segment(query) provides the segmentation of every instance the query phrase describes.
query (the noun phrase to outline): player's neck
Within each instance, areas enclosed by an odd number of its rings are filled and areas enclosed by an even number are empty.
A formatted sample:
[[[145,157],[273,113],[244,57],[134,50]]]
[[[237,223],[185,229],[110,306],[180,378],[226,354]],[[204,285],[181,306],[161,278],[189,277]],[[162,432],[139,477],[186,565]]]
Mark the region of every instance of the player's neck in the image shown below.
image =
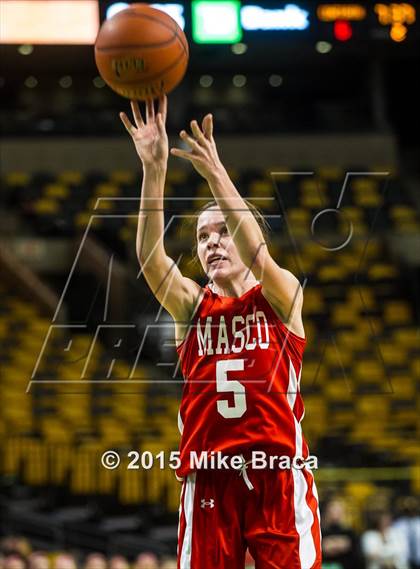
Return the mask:
[[[254,278],[245,280],[232,282],[228,283],[220,283],[218,284],[211,280],[208,284],[209,288],[215,293],[220,296],[231,297],[240,297],[244,294],[249,290],[259,284],[259,281]]]

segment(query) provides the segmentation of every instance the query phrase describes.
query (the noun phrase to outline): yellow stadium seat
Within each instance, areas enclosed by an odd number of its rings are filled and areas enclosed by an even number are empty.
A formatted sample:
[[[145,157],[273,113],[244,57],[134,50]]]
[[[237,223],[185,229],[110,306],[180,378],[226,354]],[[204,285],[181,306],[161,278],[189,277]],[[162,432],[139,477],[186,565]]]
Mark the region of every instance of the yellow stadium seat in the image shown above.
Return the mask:
[[[360,259],[363,257],[365,264],[367,259],[376,259],[381,253],[381,244],[378,239],[375,239],[375,237],[371,237],[366,245],[366,240],[362,239],[358,240],[353,240],[351,246],[352,244],[352,250],[356,256]]]
[[[120,472],[118,488],[118,497],[122,504],[138,504],[144,497],[144,493],[142,487],[142,478],[138,474],[138,470],[123,468]]]
[[[407,348],[417,348],[420,342],[420,334],[419,329],[415,327],[404,328],[405,327],[400,329],[396,329],[392,332],[394,340],[399,344]]]
[[[303,309],[305,314],[317,314],[325,312],[325,306],[324,299],[322,295],[320,290],[313,288],[307,288],[304,292],[304,300]]]
[[[303,193],[323,193],[327,190],[327,185],[323,179],[316,178],[312,177],[303,177],[300,181],[300,187]]]
[[[59,173],[57,177],[57,181],[60,183],[65,184],[70,184],[79,185],[82,183],[83,179],[83,175],[81,172],[77,171],[64,171],[60,173]]]
[[[388,301],[384,308],[384,318],[386,323],[390,325],[397,325],[410,323],[412,320],[412,314],[411,309],[408,303],[404,301],[400,300],[392,301]]]
[[[92,198],[87,202],[86,206],[88,210],[92,210],[96,215],[100,215],[103,213],[112,212],[115,208],[116,203],[114,200],[105,198]]]
[[[393,372],[389,374],[389,379],[393,393],[392,396],[393,399],[400,399],[408,401],[413,400],[414,401],[416,394],[416,384],[414,378],[408,373],[401,373]]]
[[[378,188],[379,184],[378,178],[370,176],[371,177],[363,177],[360,176],[356,177],[351,177],[350,181],[350,185],[352,189],[356,192],[361,193],[365,192],[366,193],[374,191]]]
[[[302,206],[315,209],[316,208],[320,209],[326,205],[327,201],[326,188],[326,184],[323,180],[317,179],[302,179],[300,183],[300,202]]]
[[[380,383],[381,381],[386,382],[386,376],[382,365],[377,359],[369,358],[365,358],[355,362],[353,370],[354,370],[354,375],[359,381],[369,383],[375,382]]]
[[[129,243],[134,243],[135,241],[136,232],[134,227],[122,227],[119,232],[119,236],[122,241]]]
[[[90,221],[90,227],[95,228],[100,227],[102,220],[97,214],[85,211],[76,214],[74,218],[75,227],[82,230],[86,228]]]
[[[289,208],[286,213],[289,223],[293,228],[295,224],[302,224],[306,225],[310,224],[310,212],[302,208]]]
[[[387,394],[382,396],[378,395],[358,395],[355,399],[355,417],[371,417],[377,419],[378,417],[382,420],[384,420],[388,417],[390,410],[390,399]]]
[[[116,197],[121,195],[121,188],[115,184],[105,183],[100,183],[95,187],[94,195],[97,199],[99,197],[107,198],[105,197]],[[96,202],[95,198],[91,198],[93,199],[89,203],[94,202],[92,208]]]
[[[240,174],[237,168],[231,167],[227,167],[226,169],[229,176],[234,183],[239,179]]]
[[[375,191],[370,191],[366,193],[359,192],[354,195],[354,201],[358,206],[363,207],[369,207],[374,208],[383,205],[383,196]]]
[[[404,365],[407,361],[407,353],[405,349],[401,346],[396,345],[394,342],[383,342],[383,340],[380,344],[380,349],[381,355],[386,365]]]
[[[186,169],[174,168],[169,168],[167,174],[167,181],[172,184],[182,184],[186,182],[188,174],[188,172]]]
[[[413,375],[413,377],[418,378],[420,378],[420,357],[413,357],[415,358],[411,358],[411,368]]]
[[[345,220],[350,220],[357,223],[363,221],[364,217],[364,213],[362,209],[354,206],[342,206],[344,207],[340,208],[342,213]]]
[[[110,181],[115,184],[135,184],[138,179],[137,173],[132,170],[115,170],[110,173]]]
[[[60,204],[56,201],[52,199],[45,198],[41,198],[35,202],[33,208],[36,213],[41,214],[57,214],[60,209]]]
[[[324,387],[324,392],[328,400],[334,402],[343,402],[352,401],[353,397],[352,391],[350,386],[343,380],[335,380],[327,383]],[[333,413],[334,418],[335,413]]]
[[[46,443],[42,440],[30,439],[26,441],[25,450],[25,454],[22,455],[23,461],[23,478],[25,483],[32,486],[45,485],[48,480],[48,465],[49,463]]]
[[[396,229],[399,233],[412,234],[416,234],[420,233],[420,224],[417,220],[414,220],[410,221],[404,222],[400,221],[399,220],[396,224]]]
[[[417,216],[417,212],[412,208],[408,206],[402,205],[397,205],[390,208],[389,215],[395,220],[399,220],[405,222],[414,220]]]
[[[250,183],[249,187],[250,195],[253,197],[260,197],[258,196],[267,197],[274,197],[274,187],[272,181],[267,179],[262,179],[260,180],[255,180]]]
[[[310,232],[310,223],[311,225],[310,212],[302,208],[289,208],[286,212],[286,217],[288,226],[291,233],[294,237],[302,237],[309,236]]]
[[[398,276],[398,272],[395,266],[390,264],[382,263],[376,263],[371,266],[368,270],[368,275],[369,279],[373,281],[385,279],[393,279]]]
[[[325,180],[329,180],[334,181],[344,180],[344,172],[342,168],[337,166],[324,166],[318,168],[317,172],[320,177]]]
[[[332,312],[331,321],[333,325],[339,327],[348,326],[352,326],[356,325],[359,319],[359,314],[350,306],[338,304],[333,307]]]
[[[377,489],[374,483],[368,482],[347,482],[345,485],[345,493],[350,499],[353,504],[356,503],[356,508],[359,512],[363,511],[364,507],[366,503],[370,498],[376,494]]]
[[[62,184],[49,184],[44,187],[44,196],[51,198],[68,198],[70,194],[70,191],[68,187]]]
[[[346,410],[338,409],[334,409],[331,413],[330,420],[331,427],[337,429],[341,429],[345,427],[350,429],[354,422],[354,412],[350,409]],[[345,400],[351,398],[347,397]],[[334,399],[333,397],[330,399]]]
[[[417,440],[412,442],[404,440],[402,444],[395,451],[403,458],[412,462],[420,461],[420,448]]]
[[[17,172],[12,172],[8,173],[5,177],[6,185],[14,187],[19,186],[25,186],[29,184],[30,180],[30,176],[28,173],[24,172],[19,172],[15,171]]]
[[[318,279],[322,282],[340,281],[343,282],[346,278],[348,273],[345,267],[338,264],[332,264],[330,265],[325,265],[318,270]]]
[[[347,298],[349,303],[355,308],[359,310],[367,309],[370,310],[375,308],[376,304],[375,297],[371,288],[364,286],[352,286],[346,288]]]

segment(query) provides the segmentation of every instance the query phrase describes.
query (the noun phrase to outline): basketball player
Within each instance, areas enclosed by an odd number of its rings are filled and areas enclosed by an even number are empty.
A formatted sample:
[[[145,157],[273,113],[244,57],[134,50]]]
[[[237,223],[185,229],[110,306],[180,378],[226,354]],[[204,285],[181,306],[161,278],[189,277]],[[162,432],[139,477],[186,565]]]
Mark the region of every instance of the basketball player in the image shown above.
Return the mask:
[[[262,225],[254,208],[240,196],[219,159],[213,135],[212,115],[206,115],[200,127],[196,121],[191,122],[191,134],[181,130],[180,137],[191,150],[171,149],[172,154],[189,161],[208,184],[215,200],[199,211],[196,230],[197,255],[210,282],[204,287],[184,276],[165,250],[163,239],[164,231],[163,197],[168,155],[168,142],[165,125],[167,100],[162,96],[156,115],[152,101],[146,103],[146,121],[142,117],[137,103],[131,102],[135,125],[121,112],[121,119],[131,136],[143,165],[143,179],[137,239],[137,254],[146,280],[158,300],[174,319],[178,353],[185,382],[179,416],[181,463],[176,475],[183,480],[181,495],[178,553],[178,569],[243,569],[247,547],[255,560],[257,569],[321,569],[320,529],[317,493],[312,474],[305,461],[310,454],[301,429],[304,408],[299,389],[305,340],[302,319],[302,290],[298,281],[291,273],[279,266],[269,254]],[[190,458],[196,456],[235,458],[235,465],[227,468],[223,462],[203,468]],[[281,468],[275,460],[277,456],[296,458],[300,468]],[[273,464],[262,469],[254,455],[258,450],[269,461],[273,457]]]

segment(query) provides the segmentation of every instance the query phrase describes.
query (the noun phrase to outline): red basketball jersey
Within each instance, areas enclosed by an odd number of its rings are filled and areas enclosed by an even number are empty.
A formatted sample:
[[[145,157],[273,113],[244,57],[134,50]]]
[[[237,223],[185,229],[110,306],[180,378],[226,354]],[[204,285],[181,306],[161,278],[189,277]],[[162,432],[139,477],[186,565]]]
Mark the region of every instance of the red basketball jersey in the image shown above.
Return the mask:
[[[218,451],[224,455],[236,455],[254,450],[258,450],[281,456],[306,458],[309,454],[307,445],[303,437],[300,423],[304,414],[304,406],[299,390],[303,356],[306,340],[289,331],[279,318],[262,293],[262,285],[259,283],[238,298],[220,296],[205,286],[204,296],[193,317],[190,328],[183,342],[177,347],[184,383],[178,425],[182,436],[180,446],[181,466],[177,471],[178,476],[184,476],[191,471],[191,452]]]

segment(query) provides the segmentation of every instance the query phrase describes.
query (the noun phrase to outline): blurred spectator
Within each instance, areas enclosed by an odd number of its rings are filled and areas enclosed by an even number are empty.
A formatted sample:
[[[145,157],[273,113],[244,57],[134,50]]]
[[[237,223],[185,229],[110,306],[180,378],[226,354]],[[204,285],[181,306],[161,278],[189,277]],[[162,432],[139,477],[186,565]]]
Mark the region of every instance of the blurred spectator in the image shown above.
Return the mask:
[[[139,554],[136,559],[133,565],[134,569],[159,569],[159,564],[157,556],[153,553],[149,552],[144,552]]]
[[[385,512],[380,514],[374,528],[363,533],[361,540],[362,549],[366,562],[366,569],[409,569],[408,558],[408,552],[405,540],[401,531],[391,526],[391,517],[389,513]]]
[[[84,565],[84,569],[107,569],[107,565],[108,565],[106,557],[101,553],[96,552],[90,554],[86,557]]]
[[[28,562],[24,555],[17,552],[6,553],[3,563],[4,569],[28,569]]]
[[[29,569],[50,569],[50,561],[48,556],[46,552],[40,551],[35,551],[30,554],[28,558],[29,564]]]
[[[404,496],[398,500],[396,504],[397,518],[392,527],[400,531],[405,538],[407,547],[409,560],[411,569],[420,569],[420,517],[419,513],[420,507],[419,500],[413,496]]]
[[[124,556],[120,555],[113,555],[109,560],[109,569],[129,569],[130,567],[128,561]]]
[[[346,516],[345,503],[341,500],[336,498],[331,500],[327,503],[321,519],[323,524],[322,529],[322,540],[323,566],[326,569],[331,566],[335,569],[358,569],[362,567],[362,558],[358,538],[353,530],[346,524]]]
[[[77,569],[77,564],[75,559],[73,555],[69,553],[62,553],[57,555],[54,559],[53,564],[53,569]]]
[[[3,538],[0,542],[0,548],[3,553],[16,552],[26,558],[30,554],[31,550],[31,546],[28,540],[25,538],[17,536],[8,536]]]
[[[177,562],[176,558],[171,558],[167,557],[169,558],[165,558],[161,561],[160,568],[161,569],[177,569]]]

